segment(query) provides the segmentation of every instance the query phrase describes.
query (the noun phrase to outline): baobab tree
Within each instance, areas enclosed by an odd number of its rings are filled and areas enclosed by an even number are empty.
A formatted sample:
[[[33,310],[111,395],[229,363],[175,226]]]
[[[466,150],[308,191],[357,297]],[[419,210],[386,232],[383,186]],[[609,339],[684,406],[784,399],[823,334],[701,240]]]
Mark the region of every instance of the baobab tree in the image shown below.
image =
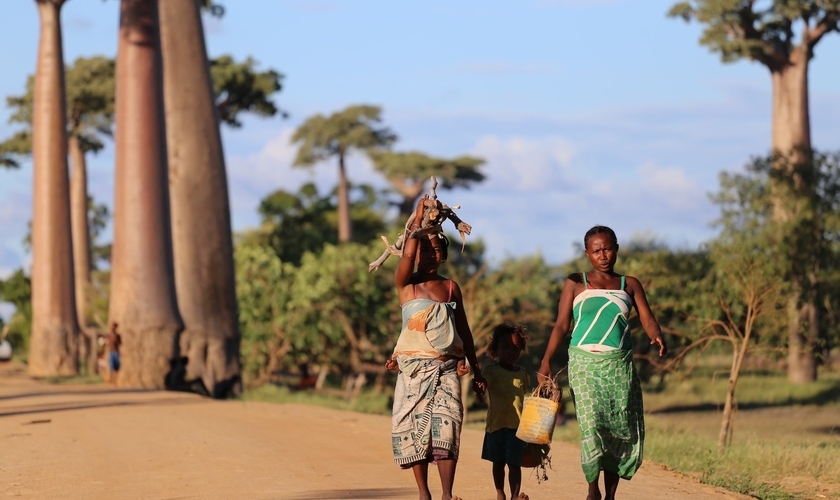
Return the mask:
[[[320,114],[309,118],[297,128],[292,138],[292,143],[301,143],[293,166],[310,167],[331,157],[338,157],[338,239],[341,244],[352,240],[352,232],[349,197],[345,162],[347,156],[352,150],[369,151],[388,147],[396,140],[396,136],[389,128],[375,126],[380,122],[381,107],[365,105],[355,105],[326,117]]]
[[[808,70],[816,46],[827,33],[837,30],[840,17],[840,0],[820,0],[791,2],[786,0],[774,0],[757,4],[754,0],[691,0],[678,3],[668,12],[670,16],[681,17],[687,21],[695,19],[705,25],[700,43],[719,53],[724,63],[745,59],[760,63],[770,71],[772,86],[772,151],[780,160],[776,162],[777,178],[796,178],[794,191],[786,189],[787,183],[778,182],[771,186],[775,196],[772,221],[789,230],[779,230],[780,235],[798,232],[796,220],[803,215],[805,200],[813,197],[814,187],[808,181],[808,175],[802,175],[802,166],[812,163],[808,87]],[[820,274],[815,263],[788,256],[791,262],[788,278],[792,286],[788,304],[788,376],[793,383],[813,382],[817,375],[816,353],[820,327],[818,302]],[[819,245],[813,235],[793,235],[799,241],[805,236],[815,241],[801,242],[808,246]],[[784,245],[787,238],[782,237],[777,244]]]
[[[88,341],[84,350],[87,354],[88,371],[96,364],[95,332],[89,328],[88,314],[91,266],[91,232],[89,226],[89,210],[91,206],[87,186],[86,154],[90,152],[97,153],[105,147],[101,137],[112,135],[114,99],[114,60],[101,56],[89,58],[79,58],[65,69],[68,147],[71,171],[70,182],[70,206],[75,284],[75,297],[78,322]],[[18,166],[20,158],[32,154],[32,112],[34,97],[34,77],[27,78],[25,95],[7,97],[8,106],[14,111],[8,122],[25,124],[25,128],[0,144],[0,152],[6,153],[12,166]]]
[[[32,117],[33,195],[32,242],[32,332],[28,365],[29,373],[34,376],[70,375],[78,373],[77,345],[78,327],[75,304],[72,239],[70,225],[70,208],[67,151],[66,107],[60,11],[64,0],[36,0],[40,22],[40,32],[37,65],[34,82]]]
[[[179,357],[177,339],[182,326],[176,301],[172,262],[168,194],[166,138],[164,120],[158,9],[158,0],[121,0],[116,71],[116,104],[114,226],[109,322],[118,323],[123,342],[121,351],[123,359],[119,383],[125,387],[163,388],[172,362]]]
[[[232,239],[227,179],[217,113],[198,2],[194,0],[169,0],[160,4],[161,35],[164,69],[164,89],[170,173],[169,177],[175,280],[179,308],[185,327],[180,339],[181,354],[187,357],[186,376],[188,380],[201,379],[209,392],[215,397],[223,397],[241,390],[239,354],[240,338],[236,297]]]
[[[435,176],[439,183],[438,188],[451,189],[458,187],[468,188],[474,183],[482,182],[486,177],[479,169],[484,163],[484,159],[468,156],[462,156],[451,159],[437,158],[418,152],[407,152],[375,151],[370,154],[375,169],[383,174],[402,198],[397,204],[400,214],[400,221],[405,221],[414,210],[417,199],[423,192],[426,181]]]

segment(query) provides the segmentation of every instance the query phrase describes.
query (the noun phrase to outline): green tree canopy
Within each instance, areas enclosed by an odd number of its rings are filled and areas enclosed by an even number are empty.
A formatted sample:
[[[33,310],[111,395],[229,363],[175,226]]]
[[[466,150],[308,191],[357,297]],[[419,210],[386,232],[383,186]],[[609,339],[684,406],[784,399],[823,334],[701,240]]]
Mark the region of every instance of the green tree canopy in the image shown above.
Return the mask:
[[[377,149],[389,147],[396,139],[396,135],[386,127],[379,127],[381,107],[365,105],[355,105],[326,117],[320,114],[308,118],[295,132],[291,141],[300,144],[293,166],[309,167],[333,157],[338,159],[338,239],[342,244],[352,240],[352,228],[350,212],[350,205],[345,164],[346,155],[352,150],[368,152]]]
[[[306,183],[295,194],[280,190],[275,191],[261,201],[258,210],[262,217],[263,224],[259,229],[247,236],[273,248],[282,261],[298,265],[303,255],[308,252],[319,253],[326,244],[337,244],[337,236],[334,230],[337,221],[336,190],[329,194],[321,195],[314,184]],[[368,242],[376,239],[386,230],[385,205],[381,198],[373,188],[366,185],[351,188],[356,194],[350,211],[356,231],[357,241]]]
[[[459,187],[468,188],[474,184],[485,180],[485,175],[480,171],[480,167],[485,163],[483,159],[470,156],[462,156],[451,159],[433,157],[420,152],[408,152],[374,151],[370,155],[376,170],[382,173],[402,197],[398,205],[402,221],[413,212],[415,202],[422,192],[425,184],[433,174],[439,182],[439,188],[450,189]]]
[[[17,353],[23,354],[28,352],[32,321],[31,290],[31,282],[30,277],[26,275],[22,269],[18,269],[5,280],[0,280],[0,302],[11,303],[15,308],[15,312],[11,317],[8,325],[9,329],[7,337]]]
[[[816,0],[812,1],[790,0],[774,0],[766,2],[757,2],[753,0],[692,0],[676,3],[667,14],[672,17],[680,17],[687,21],[693,18],[706,25],[699,43],[719,53],[724,63],[744,58],[759,62],[772,69],[787,65],[792,53],[799,45],[811,50],[828,31],[837,30],[840,16],[840,0]]]
[[[82,151],[96,153],[104,147],[101,137],[112,137],[115,93],[115,61],[102,55],[89,58],[78,58],[71,66],[67,66],[65,75],[67,96],[68,136],[79,138]],[[234,128],[240,128],[239,113],[250,112],[263,116],[273,116],[279,112],[284,118],[288,114],[278,109],[271,99],[272,95],[281,90],[283,75],[273,70],[257,71],[256,61],[249,57],[243,62],[237,62],[229,55],[223,55],[210,61],[210,66],[217,106],[221,121]],[[26,81],[26,91],[23,95],[7,97],[7,106],[13,111],[8,123],[21,124],[25,127],[0,144],[0,167],[17,168],[21,157],[28,156],[32,149],[31,128],[34,78],[31,74]]]
[[[249,56],[244,62],[236,62],[231,55],[223,55],[210,60],[210,69],[220,120],[231,127],[237,128],[241,127],[241,122],[237,119],[240,112],[251,112],[261,116],[271,117],[278,113],[284,118],[288,116],[286,112],[278,109],[271,99],[272,95],[281,90],[284,76],[276,71],[271,69],[261,72],[256,69],[257,62]]]
[[[354,105],[326,117],[320,114],[308,118],[295,132],[292,138],[292,143],[301,143],[294,162],[295,166],[307,167],[336,156],[342,157],[353,149],[364,151],[391,146],[398,138],[389,128],[377,126],[381,121],[381,107],[366,105]]]
[[[112,136],[115,88],[114,84],[115,64],[113,60],[101,55],[89,58],[78,58],[71,66],[67,66],[65,72],[68,126],[68,137],[78,137],[83,152],[99,152],[104,146],[101,136]],[[19,157],[31,155],[32,143],[32,113],[34,90],[34,78],[31,74],[26,81],[26,91],[23,95],[7,97],[7,106],[13,110],[8,123],[24,124],[24,128],[0,144],[0,155],[8,166],[17,167]]]

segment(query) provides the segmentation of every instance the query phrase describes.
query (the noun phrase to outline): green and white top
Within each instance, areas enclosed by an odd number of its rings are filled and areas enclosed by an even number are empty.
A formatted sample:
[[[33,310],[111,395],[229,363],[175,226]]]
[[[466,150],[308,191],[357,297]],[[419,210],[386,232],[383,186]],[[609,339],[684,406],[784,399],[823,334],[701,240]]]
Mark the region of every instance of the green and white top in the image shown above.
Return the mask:
[[[619,349],[628,350],[632,349],[628,319],[633,302],[631,296],[624,290],[625,284],[625,276],[621,276],[621,286],[620,290],[602,289],[596,289],[586,282],[586,274],[582,272],[585,289],[573,300],[573,307],[574,327],[572,332],[571,345],[591,352],[603,352]]]

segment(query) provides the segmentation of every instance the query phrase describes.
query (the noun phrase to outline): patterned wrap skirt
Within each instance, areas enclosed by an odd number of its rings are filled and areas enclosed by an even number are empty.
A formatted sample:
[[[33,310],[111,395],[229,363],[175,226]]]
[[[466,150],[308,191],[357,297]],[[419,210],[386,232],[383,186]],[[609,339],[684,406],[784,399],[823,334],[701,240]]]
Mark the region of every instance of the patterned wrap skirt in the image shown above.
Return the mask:
[[[456,372],[457,360],[424,359],[412,376],[399,372],[397,379],[392,418],[392,447],[396,464],[406,466],[423,461],[433,461],[437,458],[448,458],[457,459],[459,449],[463,410],[461,400],[461,386]]]
[[[599,353],[594,353],[572,346],[569,350],[569,384],[574,393],[575,408],[581,435],[581,463],[587,482],[593,482],[597,480],[601,470],[612,472],[624,479],[631,479],[642,464],[645,432],[641,386],[633,363],[633,351],[620,349]]]

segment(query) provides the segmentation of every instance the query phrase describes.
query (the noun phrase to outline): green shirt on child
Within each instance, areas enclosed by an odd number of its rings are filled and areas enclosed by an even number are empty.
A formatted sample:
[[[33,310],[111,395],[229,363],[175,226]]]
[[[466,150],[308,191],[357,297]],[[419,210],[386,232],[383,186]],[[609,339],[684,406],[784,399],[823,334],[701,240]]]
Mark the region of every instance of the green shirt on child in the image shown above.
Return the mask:
[[[487,383],[487,392],[489,399],[489,408],[486,420],[486,432],[491,433],[503,428],[517,429],[520,421],[524,398],[529,386],[529,377],[526,371],[517,366],[513,372],[497,364],[486,365],[482,370],[482,375]]]

